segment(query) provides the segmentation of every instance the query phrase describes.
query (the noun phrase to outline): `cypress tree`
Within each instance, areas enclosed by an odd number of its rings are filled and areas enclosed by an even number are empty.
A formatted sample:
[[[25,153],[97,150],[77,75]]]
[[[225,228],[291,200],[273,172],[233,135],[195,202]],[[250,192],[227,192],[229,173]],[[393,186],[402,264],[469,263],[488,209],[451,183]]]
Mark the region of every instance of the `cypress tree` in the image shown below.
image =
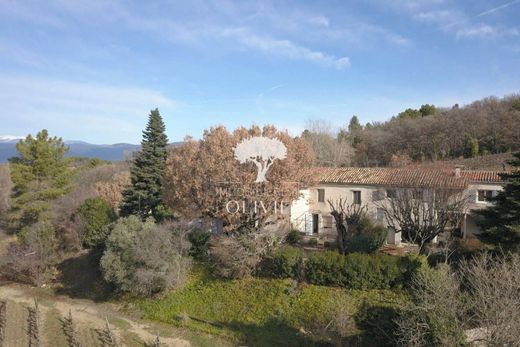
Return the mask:
[[[483,229],[482,233],[477,235],[481,241],[496,247],[500,247],[506,250],[520,250],[520,152],[514,154],[514,159],[508,163],[515,168],[510,174],[504,174],[503,176],[506,182],[505,188],[496,195],[492,200],[493,204],[487,208],[478,212],[483,218],[478,225]]]
[[[120,208],[121,216],[136,215],[144,219],[150,216],[160,219],[164,216],[164,208],[161,202],[163,181],[163,175],[167,154],[167,149],[168,139],[165,133],[165,126],[158,109],[151,111],[146,128],[143,132],[143,138],[141,144],[141,149],[133,162],[131,170],[131,185],[123,193],[123,199]]]

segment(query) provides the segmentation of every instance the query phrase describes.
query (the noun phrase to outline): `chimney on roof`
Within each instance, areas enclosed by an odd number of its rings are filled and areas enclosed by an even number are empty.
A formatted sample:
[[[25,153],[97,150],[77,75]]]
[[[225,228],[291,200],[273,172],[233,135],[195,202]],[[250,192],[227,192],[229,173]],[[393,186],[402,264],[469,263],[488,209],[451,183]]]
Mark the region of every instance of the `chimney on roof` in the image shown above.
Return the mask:
[[[455,166],[454,173],[454,174],[456,178],[460,178],[461,176],[461,174],[462,166]]]

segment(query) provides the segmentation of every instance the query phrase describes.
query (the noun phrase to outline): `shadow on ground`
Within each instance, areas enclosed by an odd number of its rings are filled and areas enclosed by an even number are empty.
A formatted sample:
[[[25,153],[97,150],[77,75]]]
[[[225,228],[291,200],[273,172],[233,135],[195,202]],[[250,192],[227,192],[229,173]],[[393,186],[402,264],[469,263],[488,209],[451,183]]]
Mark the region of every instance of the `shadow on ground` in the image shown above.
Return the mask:
[[[65,260],[57,266],[59,273],[57,280],[59,286],[55,289],[55,293],[59,295],[65,295],[77,299],[88,299],[98,302],[105,301],[113,297],[113,291],[110,285],[103,281],[101,273],[99,269],[99,255],[93,252],[86,252],[76,256]]]

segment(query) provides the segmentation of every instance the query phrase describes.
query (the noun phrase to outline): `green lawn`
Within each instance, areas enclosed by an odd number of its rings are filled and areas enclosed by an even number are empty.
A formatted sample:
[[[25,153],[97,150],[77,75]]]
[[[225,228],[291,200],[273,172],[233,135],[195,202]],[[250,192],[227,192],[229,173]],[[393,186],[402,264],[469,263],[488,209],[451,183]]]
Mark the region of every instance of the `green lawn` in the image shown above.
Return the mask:
[[[325,345],[348,342],[360,345],[373,345],[376,337],[363,331],[360,327],[370,327],[371,322],[366,321],[374,317],[381,321],[381,312],[391,312],[406,298],[402,292],[389,290],[349,291],[344,289],[310,285],[297,285],[293,280],[284,280],[257,278],[238,280],[227,280],[213,279],[199,269],[192,274],[187,285],[181,289],[173,290],[161,298],[136,300],[135,304],[143,314],[145,319],[167,323],[229,337],[238,342],[246,343],[251,346],[302,345]],[[387,326],[390,322],[377,322],[378,325]]]

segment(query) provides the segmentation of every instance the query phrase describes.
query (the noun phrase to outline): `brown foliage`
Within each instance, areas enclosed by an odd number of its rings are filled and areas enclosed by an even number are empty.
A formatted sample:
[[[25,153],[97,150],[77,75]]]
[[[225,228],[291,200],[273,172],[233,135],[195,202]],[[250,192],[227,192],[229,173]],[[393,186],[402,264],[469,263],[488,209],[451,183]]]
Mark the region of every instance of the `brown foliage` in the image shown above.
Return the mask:
[[[229,231],[239,229],[252,230],[262,226],[272,216],[275,202],[288,204],[299,196],[299,186],[308,184],[312,179],[311,167],[313,160],[312,150],[306,142],[300,139],[295,139],[271,126],[266,126],[262,129],[256,126],[249,129],[240,128],[230,133],[222,125],[204,132],[202,140],[196,141],[188,138],[183,146],[172,150],[167,161],[164,184],[164,200],[169,207],[189,217],[204,217],[217,218],[223,222],[224,230]],[[234,157],[233,149],[241,140],[260,135],[281,140],[287,148],[287,159],[277,160],[267,173],[267,183],[255,184],[256,168],[254,164],[241,164]],[[229,213],[226,209],[226,203],[233,200],[245,201],[247,213]],[[253,206],[255,201],[264,203],[267,213],[259,206],[256,211]]]
[[[96,194],[109,202],[113,209],[117,210],[123,198],[122,193],[126,187],[130,184],[130,175],[129,171],[124,171],[117,173],[108,181],[99,182],[95,184]]]
[[[215,271],[220,277],[234,279],[238,279],[252,275],[256,270],[263,256],[268,253],[270,249],[276,247],[279,241],[273,233],[252,233],[250,234],[237,234],[228,236],[224,235],[217,236],[212,240],[211,249],[211,255],[216,264]]]
[[[124,176],[128,171],[128,165],[125,163],[115,163],[99,166],[89,169],[81,169],[75,177],[73,190],[53,203],[54,218],[53,222],[58,232],[62,246],[66,249],[76,250],[81,248],[81,240],[82,226],[76,213],[86,199],[94,197],[100,193],[96,188],[100,185],[110,185],[114,178],[119,175]]]

